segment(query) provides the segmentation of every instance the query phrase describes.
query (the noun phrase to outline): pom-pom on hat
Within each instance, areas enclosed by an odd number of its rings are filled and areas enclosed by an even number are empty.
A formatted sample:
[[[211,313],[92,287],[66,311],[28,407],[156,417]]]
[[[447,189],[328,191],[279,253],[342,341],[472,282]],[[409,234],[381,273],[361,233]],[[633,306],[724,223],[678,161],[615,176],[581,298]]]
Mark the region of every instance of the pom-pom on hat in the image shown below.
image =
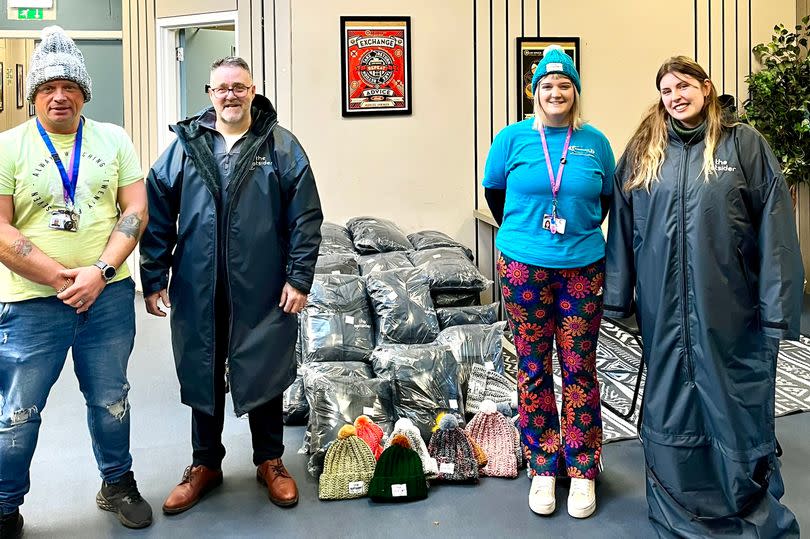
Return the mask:
[[[374,475],[369,486],[368,493],[372,500],[380,502],[396,502],[417,500],[427,498],[428,489],[419,455],[412,449],[410,441],[404,434],[392,434],[389,446],[384,450],[377,463]]]
[[[369,446],[356,435],[356,428],[352,425],[344,425],[340,430],[337,438],[329,447],[326,453],[323,470],[319,480],[319,498],[324,500],[335,499],[349,499],[362,497],[367,494],[369,485],[375,471],[375,458]]]
[[[402,417],[395,424],[391,436],[386,444],[386,448],[390,446],[394,437],[398,434],[406,436],[410,442],[411,448],[415,450],[420,458],[425,476],[430,477],[435,477],[438,473],[438,465],[435,459],[429,455],[427,447],[421,435],[420,431],[408,417]]]
[[[354,425],[356,429],[357,436],[368,444],[377,460],[382,453],[383,449],[381,444],[384,436],[383,430],[366,415],[361,415],[355,420]]]
[[[471,436],[473,440],[477,442],[488,456],[488,463],[481,471],[482,475],[513,478],[517,476],[518,470],[518,465],[515,447],[515,429],[510,420],[498,411],[494,402],[486,399],[481,405],[480,410],[473,418],[467,426],[467,431]]]
[[[458,418],[451,414],[446,414],[438,418],[438,429],[433,432],[428,447],[429,454],[437,460],[438,466],[438,472],[437,479],[447,481],[478,482],[478,464],[471,444],[464,431],[459,426]]]
[[[26,96],[28,101],[32,102],[38,88],[44,83],[55,80],[68,80],[78,84],[84,95],[84,102],[90,102],[92,94],[92,81],[87,71],[83,55],[74,42],[60,26],[50,26],[43,29],[41,33],[41,41],[34,50],[30,62],[26,82]]]
[[[563,75],[570,79],[580,94],[582,90],[579,75],[572,59],[559,45],[549,45],[544,49],[542,59],[538,64],[532,79],[532,90],[535,94],[538,82],[546,76],[552,74],[558,74]]]

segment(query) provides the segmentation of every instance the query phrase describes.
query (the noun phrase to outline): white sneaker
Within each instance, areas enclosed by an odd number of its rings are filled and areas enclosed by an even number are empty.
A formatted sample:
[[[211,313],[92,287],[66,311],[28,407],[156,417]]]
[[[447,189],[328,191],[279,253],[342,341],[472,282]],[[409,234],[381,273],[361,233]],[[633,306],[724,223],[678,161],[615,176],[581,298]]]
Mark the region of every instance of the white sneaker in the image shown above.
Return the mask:
[[[529,496],[529,505],[531,510],[536,513],[542,515],[549,515],[554,512],[556,505],[555,493],[556,477],[552,476],[534,476],[532,479]]]
[[[571,478],[570,488],[567,505],[569,515],[576,518],[587,518],[596,510],[595,481],[591,479]]]

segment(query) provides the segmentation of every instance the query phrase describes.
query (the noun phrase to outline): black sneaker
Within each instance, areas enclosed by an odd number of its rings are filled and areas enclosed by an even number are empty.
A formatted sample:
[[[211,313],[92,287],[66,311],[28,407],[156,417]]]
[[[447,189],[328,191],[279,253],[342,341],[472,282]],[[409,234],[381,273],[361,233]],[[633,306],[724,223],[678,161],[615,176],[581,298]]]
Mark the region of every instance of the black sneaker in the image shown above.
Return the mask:
[[[15,512],[10,514],[4,515],[0,518],[0,539],[18,539],[22,537],[23,533],[23,518],[18,509]]]
[[[100,509],[116,513],[119,519],[124,526],[131,528],[146,528],[152,523],[152,510],[150,506],[141,496],[137,488],[136,482],[132,471],[128,471],[118,482],[112,484],[103,482],[101,488],[96,497],[97,504]]]

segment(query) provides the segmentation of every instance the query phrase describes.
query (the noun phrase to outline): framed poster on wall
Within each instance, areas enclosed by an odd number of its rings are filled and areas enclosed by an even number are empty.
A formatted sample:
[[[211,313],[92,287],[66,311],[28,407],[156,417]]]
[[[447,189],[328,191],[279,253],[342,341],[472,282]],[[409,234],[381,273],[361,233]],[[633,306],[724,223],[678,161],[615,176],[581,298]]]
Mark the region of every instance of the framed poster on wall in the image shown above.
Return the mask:
[[[520,121],[534,116],[533,109],[533,99],[531,81],[536,67],[542,58],[545,47],[554,44],[561,46],[566,53],[572,58],[578,71],[580,71],[579,51],[580,47],[580,37],[518,37],[516,54],[517,64],[516,70],[518,95],[517,100],[517,120]]]
[[[24,87],[24,69],[22,64],[16,64],[16,108],[21,110],[24,106],[24,98],[25,94]]]
[[[411,91],[410,40],[410,16],[397,17],[340,16],[341,44],[341,73],[342,117],[376,115],[408,115],[412,113]]]

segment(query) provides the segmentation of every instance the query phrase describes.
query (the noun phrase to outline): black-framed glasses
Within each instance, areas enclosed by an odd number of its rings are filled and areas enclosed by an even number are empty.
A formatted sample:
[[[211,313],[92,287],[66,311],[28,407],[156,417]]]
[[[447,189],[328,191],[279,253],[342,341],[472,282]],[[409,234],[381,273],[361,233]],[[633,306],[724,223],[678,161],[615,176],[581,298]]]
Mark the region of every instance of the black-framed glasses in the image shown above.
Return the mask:
[[[225,98],[230,91],[237,97],[241,98],[246,96],[251,87],[252,86],[246,86],[242,84],[235,84],[230,87],[212,87],[206,84],[205,89],[206,93],[212,93],[217,98]]]

